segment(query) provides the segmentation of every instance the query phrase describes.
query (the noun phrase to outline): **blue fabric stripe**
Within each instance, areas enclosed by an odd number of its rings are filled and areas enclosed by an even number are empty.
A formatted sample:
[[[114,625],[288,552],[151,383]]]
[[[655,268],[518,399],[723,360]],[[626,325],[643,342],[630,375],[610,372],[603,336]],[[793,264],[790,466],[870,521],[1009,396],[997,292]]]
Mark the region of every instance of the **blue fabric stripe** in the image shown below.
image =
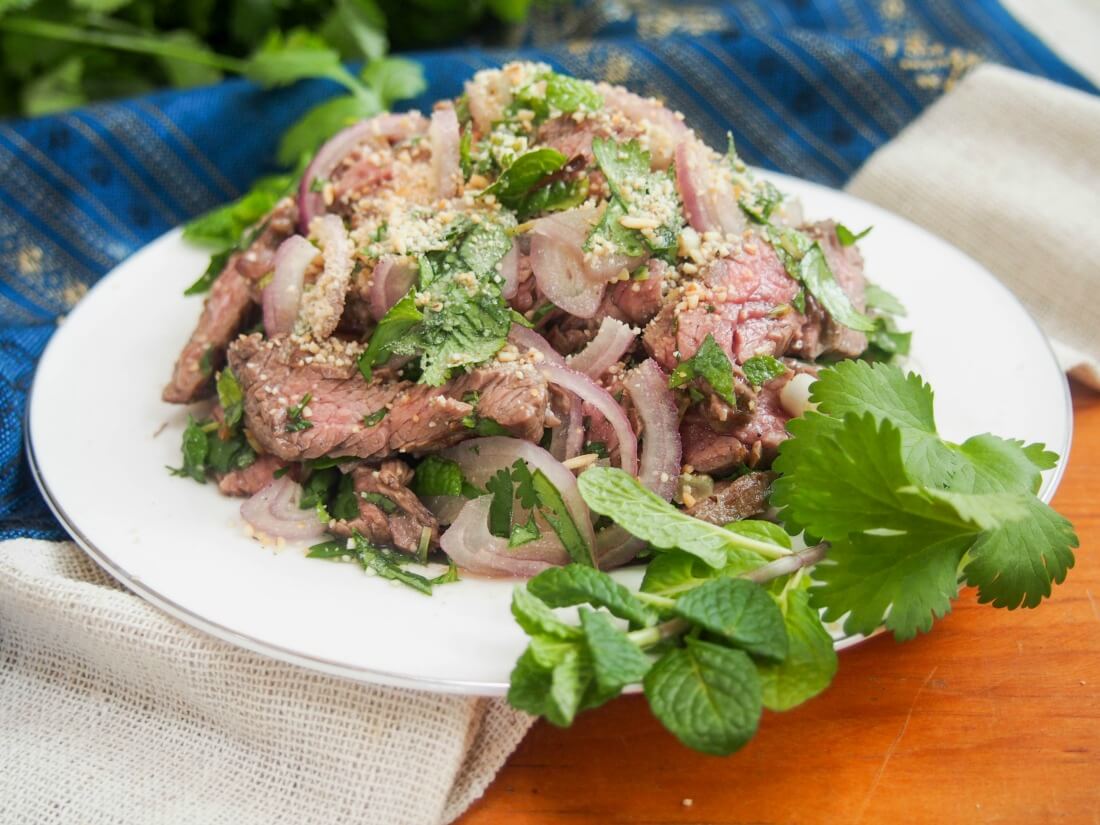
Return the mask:
[[[1098,90],[993,0],[898,0],[727,0],[650,4],[576,0],[584,14],[558,14],[559,21],[592,20],[572,43],[548,43],[554,23],[532,29],[525,46],[506,50],[467,48],[412,55],[423,62],[430,90],[409,105],[427,110],[435,98],[460,94],[464,81],[478,69],[519,57],[540,60],[581,75],[620,82],[642,93],[660,96],[684,113],[706,140],[721,148],[730,130],[747,162],[840,186],[860,164],[956,82],[964,67],[980,60],[996,61],[1096,95]],[[239,78],[206,88],[164,92],[51,117],[0,124],[0,470],[0,537],[62,535],[32,488],[21,450],[22,410],[34,365],[60,314],[111,267],[176,223],[246,190],[255,177],[276,171],[272,161],[280,134],[307,110],[340,90],[332,82],[318,81],[266,92]]]

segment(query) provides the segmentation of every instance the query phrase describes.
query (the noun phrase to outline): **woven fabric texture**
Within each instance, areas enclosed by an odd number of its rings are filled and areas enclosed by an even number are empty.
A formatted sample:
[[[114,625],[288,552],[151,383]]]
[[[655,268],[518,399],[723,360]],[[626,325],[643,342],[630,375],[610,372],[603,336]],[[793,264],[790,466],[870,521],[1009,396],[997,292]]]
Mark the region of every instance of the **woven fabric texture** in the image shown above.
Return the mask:
[[[413,825],[452,821],[479,795],[530,726],[531,719],[499,701],[375,687],[329,677],[242,650],[187,627],[117,585],[74,545],[21,539],[0,543],[0,822],[30,825],[200,822],[204,825],[256,825],[352,822],[370,825]]]
[[[1100,289],[1100,252],[1094,243],[1080,241],[1095,237],[1100,196],[1100,98],[999,66],[982,66],[967,76],[953,93],[947,95],[866,164],[846,188],[854,194],[887,207],[938,234],[986,265],[1024,302],[1051,339],[1063,368],[1080,380],[1100,389],[1100,333],[1095,322],[1094,297]]]

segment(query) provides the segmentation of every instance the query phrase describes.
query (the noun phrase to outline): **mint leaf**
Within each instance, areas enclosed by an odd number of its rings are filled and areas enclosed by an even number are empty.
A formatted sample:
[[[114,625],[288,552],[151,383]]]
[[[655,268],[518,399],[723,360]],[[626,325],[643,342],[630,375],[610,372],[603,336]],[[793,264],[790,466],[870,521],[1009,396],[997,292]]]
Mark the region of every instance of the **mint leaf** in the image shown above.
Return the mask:
[[[557,618],[546,604],[524,587],[518,587],[513,590],[511,611],[517,622],[526,633],[531,636],[542,635],[565,641],[581,638],[582,633],[579,628],[566,624]]]
[[[463,496],[464,474],[457,463],[436,455],[429,455],[417,465],[411,487],[413,491],[418,497],[433,496]]]
[[[763,563],[763,558],[773,558],[788,553],[787,549],[772,542],[744,536],[685,514],[644,487],[632,476],[616,468],[593,467],[580,475],[578,483],[583,498],[592,510],[610,517],[632,534],[662,549],[676,548],[695,556],[714,568],[721,568],[733,561],[743,559]],[[742,527],[747,522],[737,522]]]
[[[866,283],[864,290],[864,295],[867,308],[878,310],[885,313],[898,316],[903,316],[907,314],[904,306],[896,296],[874,283]]]
[[[657,617],[654,611],[645,605],[625,587],[614,580],[608,574],[585,565],[571,564],[564,567],[549,568],[532,578],[528,583],[529,591],[551,607],[563,607],[584,604],[605,608],[618,617],[642,626],[648,626],[656,623]]]
[[[525,221],[539,214],[567,210],[579,206],[587,199],[589,192],[589,182],[586,177],[572,180],[554,180],[546,185],[535,188],[522,202],[517,208],[519,220]]]
[[[665,727],[687,746],[705,753],[724,756],[734,752],[748,742],[756,732],[762,710],[761,687],[754,664],[745,652],[689,638],[685,647],[670,650],[649,670],[644,681],[644,690],[652,711]]]
[[[753,386],[759,388],[773,379],[787,372],[787,368],[780,360],[768,355],[757,355],[749,358],[742,365],[742,369],[748,382]]]
[[[613,196],[624,203],[629,203],[637,182],[649,176],[650,170],[650,156],[637,141],[627,141],[620,143],[611,138],[596,137],[592,142],[592,152],[606,179]]]
[[[716,634],[753,655],[781,663],[787,655],[788,646],[783,616],[773,600],[761,586],[744,579],[718,578],[704,584],[680,597],[674,611],[682,617]]]
[[[790,276],[801,283],[809,291],[828,314],[839,323],[857,331],[872,332],[875,328],[874,322],[856,310],[846,293],[836,280],[820,245],[805,234],[794,228],[769,225],[765,229],[765,234]]]
[[[526,152],[515,159],[500,175],[496,180],[481,193],[480,198],[493,194],[501,204],[510,209],[516,209],[520,207],[529,191],[544,178],[560,169],[567,161],[566,156],[552,148],[545,147]]]
[[[713,392],[734,408],[737,404],[734,392],[734,380],[732,363],[727,355],[716,342],[712,334],[708,334],[694,355],[676,366],[669,377],[669,388],[677,388],[697,378],[704,380],[711,388]]]
[[[591,657],[596,683],[601,692],[617,692],[627,685],[639,682],[644,678],[650,666],[650,661],[636,644],[614,626],[605,614],[581,608],[579,612],[581,624]]]
[[[753,186],[748,193],[741,197],[738,202],[741,209],[755,222],[759,224],[767,224],[773,211],[783,201],[783,194],[769,181],[763,180]]]
[[[371,336],[367,347],[358,359],[358,367],[365,380],[372,381],[372,368],[388,360],[393,346],[404,337],[423,320],[423,315],[416,307],[411,292],[395,304],[379,322]]]
[[[643,236],[638,230],[625,228],[620,220],[627,215],[627,210],[618,199],[609,201],[602,213],[599,221],[590,232],[584,245],[584,251],[590,251],[600,242],[609,244],[620,253],[632,257],[647,255],[648,247]]]
[[[811,606],[807,591],[800,588],[788,592],[782,605],[788,645],[787,657],[781,664],[759,664],[758,669],[764,707],[774,711],[788,710],[821,693],[831,683],[837,668],[837,657],[832,638],[822,623],[819,612]]]
[[[545,99],[550,108],[566,114],[580,110],[597,111],[603,104],[603,98],[592,82],[557,73],[550,73],[546,78],[546,88]]]

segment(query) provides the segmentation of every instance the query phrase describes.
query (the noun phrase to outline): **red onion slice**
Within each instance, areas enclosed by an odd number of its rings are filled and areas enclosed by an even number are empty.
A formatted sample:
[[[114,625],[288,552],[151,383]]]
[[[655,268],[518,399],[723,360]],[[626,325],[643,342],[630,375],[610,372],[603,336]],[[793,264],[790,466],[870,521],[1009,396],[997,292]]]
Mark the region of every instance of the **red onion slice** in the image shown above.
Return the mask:
[[[592,318],[600,306],[606,286],[606,281],[593,280],[585,264],[583,246],[596,215],[593,209],[575,209],[537,220],[530,231],[532,271],[540,290],[550,301],[570,314],[582,318]]]
[[[584,402],[589,404],[607,419],[614,431],[619,442],[620,460],[620,468],[632,475],[637,475],[638,464],[637,453],[637,439],[626,413],[607,390],[597,384],[588,376],[568,368],[546,363],[539,366],[548,381],[576,395]]]
[[[528,350],[533,349],[539,351],[549,363],[565,366],[566,362],[563,356],[555,350],[545,338],[533,330],[518,324],[513,324],[508,335],[508,340],[522,350]]]
[[[490,535],[487,524],[491,497],[486,496],[468,502],[449,529],[444,532],[440,540],[441,549],[462,569],[474,574],[496,577],[514,576],[531,577],[553,566],[562,566],[569,563],[569,557],[550,529],[544,527],[542,536],[534,541],[516,548],[509,548],[507,539]]]
[[[722,170],[715,168],[715,164],[708,156],[711,150],[691,138],[682,142],[676,148],[676,180],[686,216],[691,227],[700,232],[715,231],[727,234],[740,234],[746,226],[746,219],[734,195],[732,182]]]
[[[314,509],[299,509],[302,487],[287,476],[274,480],[242,504],[240,510],[242,516],[255,532],[265,538],[291,540],[312,540],[324,535],[326,528],[318,519]]]
[[[377,144],[383,141],[390,143],[424,131],[428,123],[417,111],[403,114],[383,114],[354,124],[339,132],[322,145],[305,171],[300,183],[298,196],[300,226],[303,232],[307,231],[313,217],[326,213],[326,208],[322,192],[312,192],[314,180],[327,181],[340,162],[360,144],[366,142]]]
[[[406,294],[417,278],[419,270],[416,262],[409,257],[383,256],[375,266],[371,276],[371,285],[369,295],[369,311],[374,320],[379,320]]]
[[[428,133],[431,149],[431,166],[437,194],[440,198],[451,198],[457,195],[462,181],[459,123],[454,108],[448,105],[432,111]]]
[[[319,253],[318,249],[301,235],[294,235],[284,241],[277,250],[274,259],[274,276],[262,292],[264,330],[269,338],[292,332],[297,318],[301,302],[305,272]]]
[[[631,120],[643,125],[649,136],[648,144],[651,155],[651,167],[658,169],[666,169],[672,161],[674,150],[677,144],[693,135],[679,115],[656,99],[641,97],[620,87],[602,83],[597,86],[604,99],[605,107],[618,109]]]
[[[351,240],[341,218],[335,215],[326,215],[314,219],[310,225],[310,232],[317,240],[324,254],[324,267],[311,289],[304,292],[299,309],[299,318],[317,339],[327,338],[335,331],[342,315],[354,265],[355,246]]]
[[[520,252],[518,239],[512,245],[501,261],[501,272],[502,282],[501,287],[502,297],[509,301],[517,295],[519,283],[519,264]]]
[[[682,447],[679,431],[679,414],[673,393],[668,389],[668,377],[653,359],[647,359],[628,373],[623,382],[643,424],[642,449],[639,478],[644,485],[667,501],[672,499],[681,469]]]
[[[674,397],[667,385],[667,377],[653,359],[648,359],[627,374],[624,384],[643,423],[642,452],[639,477],[644,485],[667,501],[672,499],[681,469],[682,451],[678,423],[679,416]],[[600,532],[597,538],[597,558],[600,569],[609,569],[631,562],[646,543],[616,525]]]
[[[596,337],[579,353],[569,360],[568,366],[572,369],[585,374],[594,379],[598,379],[612,366],[619,361],[632,346],[636,338],[636,334],[629,325],[610,317],[604,317]]]
[[[591,514],[580,495],[575,476],[543,448],[523,440],[504,437],[488,437],[467,441],[443,451],[442,456],[458,463],[468,481],[479,488],[484,488],[490,477],[502,468],[510,467],[517,460],[524,460],[532,470],[540,469],[557,489],[576,525],[590,547],[595,547],[595,538],[591,523]],[[466,512],[474,502],[469,502],[450,529],[454,530]],[[564,553],[556,537],[550,531],[554,545]],[[567,563],[569,559],[566,553],[563,563]]]

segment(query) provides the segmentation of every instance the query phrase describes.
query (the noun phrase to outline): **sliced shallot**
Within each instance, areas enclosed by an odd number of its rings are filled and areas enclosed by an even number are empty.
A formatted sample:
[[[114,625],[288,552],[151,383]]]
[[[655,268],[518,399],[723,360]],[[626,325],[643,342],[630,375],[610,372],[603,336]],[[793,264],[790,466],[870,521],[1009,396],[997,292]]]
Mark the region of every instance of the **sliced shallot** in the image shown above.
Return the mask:
[[[516,548],[509,548],[507,539],[494,536],[488,531],[488,519],[491,497],[485,496],[468,502],[453,523],[441,536],[440,543],[442,550],[461,568],[473,574],[497,577],[531,577],[551,567],[569,564],[570,558],[553,533],[546,527],[539,539]]]
[[[583,373],[594,379],[599,379],[609,368],[622,359],[634,343],[637,333],[633,331],[629,325],[610,317],[605,317],[594,339],[579,353],[571,358],[567,364],[570,368]]]
[[[313,191],[315,181],[327,182],[335,169],[360,143],[371,143],[377,146],[382,141],[388,143],[398,141],[424,131],[427,125],[427,120],[416,111],[402,114],[383,114],[354,124],[339,132],[322,145],[303,174],[299,188],[299,224],[303,232],[307,230],[314,217],[325,213],[326,207],[323,193]]]
[[[264,330],[269,338],[292,332],[297,318],[301,302],[305,272],[319,253],[318,249],[305,238],[295,234],[281,243],[274,257],[274,275],[262,292]]]
[[[371,276],[371,285],[369,295],[369,311],[374,320],[379,320],[406,294],[417,278],[419,270],[416,261],[408,257],[387,255],[382,257],[375,266]]]
[[[548,363],[538,366],[549,382],[573,393],[605,417],[613,429],[619,442],[620,468],[632,475],[637,475],[638,464],[637,455],[637,438],[626,414],[610,393],[586,375],[566,367]]]
[[[449,105],[435,109],[432,113],[428,132],[431,149],[431,165],[438,198],[452,198],[458,193],[462,180],[459,123],[453,106]]]
[[[313,540],[325,534],[326,526],[320,522],[313,508],[303,510],[299,506],[303,487],[286,475],[274,480],[243,503],[240,509],[241,515],[257,534],[270,539],[299,540]]]
[[[341,218],[335,215],[327,215],[313,219],[310,225],[310,232],[318,241],[324,254],[324,267],[313,286],[304,292],[299,309],[299,318],[317,339],[329,337],[335,330],[342,314],[354,264],[355,249]]]
[[[730,234],[740,234],[746,226],[745,217],[734,195],[733,184],[725,170],[720,169],[711,157],[711,150],[694,139],[682,141],[676,148],[676,181],[686,216],[691,227],[699,232],[715,231]]]

